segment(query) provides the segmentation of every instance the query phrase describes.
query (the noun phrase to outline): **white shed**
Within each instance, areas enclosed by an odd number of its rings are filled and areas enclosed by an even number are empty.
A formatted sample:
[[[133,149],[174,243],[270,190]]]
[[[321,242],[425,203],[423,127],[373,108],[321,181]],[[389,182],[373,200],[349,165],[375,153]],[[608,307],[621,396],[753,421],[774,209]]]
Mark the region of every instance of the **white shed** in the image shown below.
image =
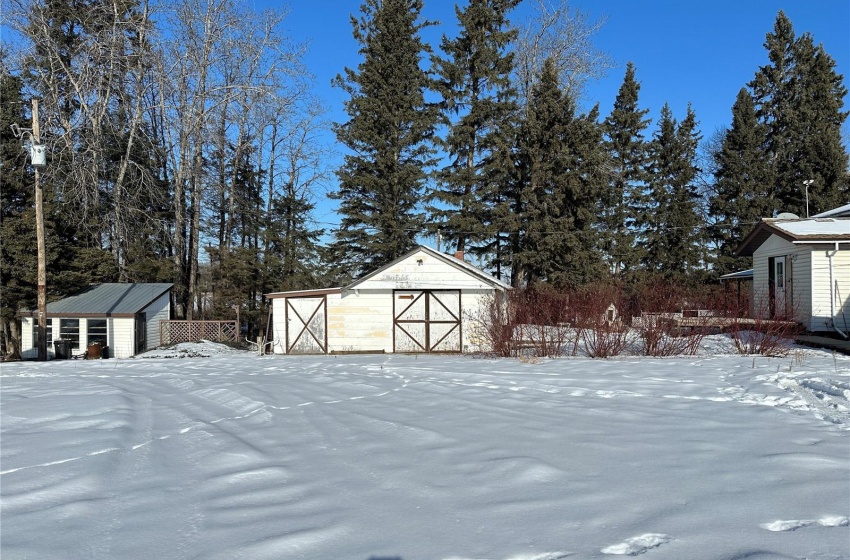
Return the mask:
[[[763,219],[744,240],[738,250],[739,256],[753,256],[752,316],[764,318],[787,318],[799,321],[810,332],[838,330],[847,334],[850,330],[850,214],[848,206],[809,218]]]
[[[110,357],[125,358],[156,347],[159,341],[160,320],[170,320],[170,283],[104,283],[92,285],[76,294],[47,305],[47,344],[49,355],[53,350],[53,341],[57,339],[70,340],[72,354],[82,354],[89,344],[100,343]],[[22,312],[22,357],[27,358],[37,358],[37,313],[33,311]]]
[[[509,285],[462,260],[419,245],[406,255],[345,287],[267,294],[273,303],[272,320],[274,352],[280,354],[316,354],[354,352],[397,352],[410,353],[467,352],[478,348],[474,325],[482,305],[508,290]]]

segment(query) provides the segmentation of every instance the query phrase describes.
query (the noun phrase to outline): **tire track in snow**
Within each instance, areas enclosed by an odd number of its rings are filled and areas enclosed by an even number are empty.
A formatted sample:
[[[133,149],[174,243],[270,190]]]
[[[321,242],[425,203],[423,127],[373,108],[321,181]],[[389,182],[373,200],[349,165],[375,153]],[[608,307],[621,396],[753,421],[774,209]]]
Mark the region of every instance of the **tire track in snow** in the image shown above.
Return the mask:
[[[30,469],[48,467],[81,460],[108,453],[118,453],[139,450],[154,443],[185,435],[197,430],[202,430],[209,425],[215,425],[223,422],[244,420],[260,413],[266,413],[270,410],[284,411],[312,405],[326,405],[366,399],[379,398],[404,389],[414,380],[403,376],[390,370],[384,370],[382,366],[380,370],[385,371],[403,383],[397,387],[377,394],[361,395],[326,401],[309,401],[287,406],[276,406],[260,401],[252,401],[261,405],[250,410],[245,414],[226,416],[204,421],[194,421],[191,425],[181,428],[179,431],[145,439],[128,447],[110,447],[81,455],[58,460],[12,468],[0,471],[0,476]],[[138,381],[151,377],[142,375],[134,376],[127,375],[123,376],[83,375],[78,377],[85,377],[90,379],[94,377],[125,381]],[[168,380],[169,385],[184,392],[195,385],[194,381],[187,379]],[[212,389],[185,393],[200,396],[206,400],[215,403],[216,399],[204,397],[206,391],[217,391]],[[130,392],[127,388],[114,383],[102,383],[117,390],[122,394]],[[354,375],[371,378],[378,377],[370,374],[355,374]],[[231,390],[226,392],[235,395]]]

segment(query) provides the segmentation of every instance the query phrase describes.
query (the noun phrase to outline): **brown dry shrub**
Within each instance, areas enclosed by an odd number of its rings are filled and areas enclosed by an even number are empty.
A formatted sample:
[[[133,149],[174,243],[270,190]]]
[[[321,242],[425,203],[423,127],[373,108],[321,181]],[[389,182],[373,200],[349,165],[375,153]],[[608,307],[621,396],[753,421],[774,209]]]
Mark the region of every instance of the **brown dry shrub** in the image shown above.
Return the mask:
[[[620,314],[626,310],[621,290],[615,286],[601,285],[585,286],[577,292],[575,296],[576,302],[571,308],[578,334],[584,344],[584,350],[589,357],[598,358],[606,358],[619,355],[625,351],[629,344],[630,330],[628,324]],[[609,308],[612,303],[616,306],[617,314],[613,317],[608,314]]]

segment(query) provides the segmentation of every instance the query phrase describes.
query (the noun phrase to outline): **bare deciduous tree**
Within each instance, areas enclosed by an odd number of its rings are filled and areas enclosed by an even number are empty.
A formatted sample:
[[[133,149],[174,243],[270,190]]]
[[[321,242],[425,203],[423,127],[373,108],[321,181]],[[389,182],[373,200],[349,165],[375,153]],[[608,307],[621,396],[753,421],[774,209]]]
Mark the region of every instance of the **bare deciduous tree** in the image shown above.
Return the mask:
[[[569,97],[576,99],[580,97],[587,82],[602,77],[613,65],[608,56],[593,45],[592,38],[604,26],[604,19],[592,20],[587,13],[570,7],[568,0],[536,0],[533,14],[519,24],[519,34],[516,42],[515,65],[516,83],[521,104],[525,106],[547,58],[553,60],[563,89]]]

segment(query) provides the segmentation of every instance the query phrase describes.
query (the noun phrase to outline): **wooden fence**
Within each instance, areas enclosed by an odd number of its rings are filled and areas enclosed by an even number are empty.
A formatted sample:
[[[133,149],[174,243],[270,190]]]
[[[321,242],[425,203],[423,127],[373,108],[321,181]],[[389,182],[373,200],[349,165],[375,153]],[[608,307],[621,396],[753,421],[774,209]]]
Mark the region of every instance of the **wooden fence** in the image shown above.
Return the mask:
[[[239,330],[237,321],[198,321],[176,320],[160,320],[160,346],[168,346],[183,342],[194,342],[204,339],[216,342],[237,342],[239,338]]]

